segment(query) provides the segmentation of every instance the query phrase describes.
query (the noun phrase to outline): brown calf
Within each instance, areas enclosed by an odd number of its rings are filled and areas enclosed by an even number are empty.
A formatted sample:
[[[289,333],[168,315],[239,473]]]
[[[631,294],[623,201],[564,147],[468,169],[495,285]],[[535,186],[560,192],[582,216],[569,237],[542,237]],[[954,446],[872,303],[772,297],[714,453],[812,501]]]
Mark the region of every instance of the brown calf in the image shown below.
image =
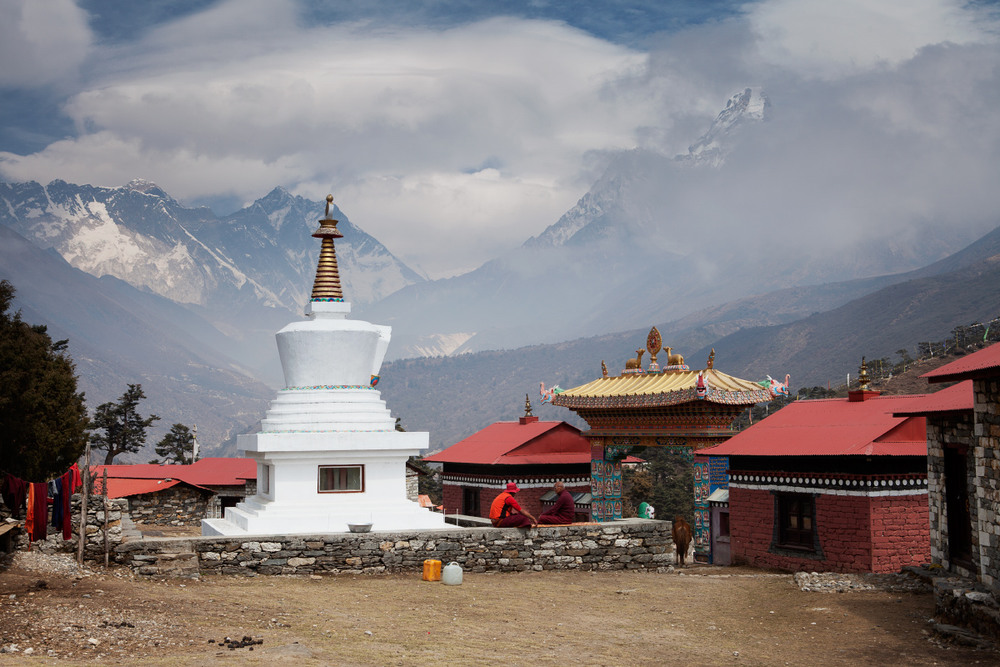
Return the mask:
[[[678,515],[674,520],[672,530],[672,536],[676,549],[677,561],[682,568],[684,565],[687,552],[692,539],[692,531],[690,525],[686,522],[684,518]]]

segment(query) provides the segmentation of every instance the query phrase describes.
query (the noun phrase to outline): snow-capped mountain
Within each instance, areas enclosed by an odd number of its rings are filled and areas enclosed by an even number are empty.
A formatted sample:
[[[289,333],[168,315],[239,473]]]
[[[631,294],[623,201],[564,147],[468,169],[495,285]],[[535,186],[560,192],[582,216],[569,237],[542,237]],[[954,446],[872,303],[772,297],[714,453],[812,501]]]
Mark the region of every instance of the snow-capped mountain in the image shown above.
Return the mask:
[[[725,160],[726,154],[733,145],[738,133],[747,124],[766,120],[766,114],[770,104],[766,96],[759,89],[748,88],[732,96],[728,102],[726,107],[717,117],[708,131],[690,146],[687,154],[678,155],[675,159],[694,165],[720,166]]]
[[[598,232],[591,226],[611,211],[626,209],[634,198],[629,196],[630,181],[639,177],[641,172],[630,170],[618,160],[611,165],[585,195],[555,223],[538,235],[525,242],[526,247],[559,246],[591,242]],[[718,168],[724,163],[726,155],[733,147],[740,133],[746,126],[764,121],[770,103],[759,89],[747,88],[733,95],[705,134],[690,146],[687,153],[675,156],[672,161],[676,164],[685,166]],[[633,209],[620,218],[630,226],[648,228],[651,221],[638,218],[644,212]],[[662,218],[663,211],[649,212]]]
[[[154,184],[136,179],[120,189],[74,184],[58,180],[44,186],[37,183],[0,183],[0,222],[41,248],[54,250],[73,266],[96,277],[110,276],[189,308],[230,338],[228,354],[267,383],[279,385],[281,377],[272,334],[300,314],[309,297],[319,252],[318,241],[310,237],[325,209],[325,202],[313,202],[277,188],[248,207],[221,218],[206,208],[186,208]],[[333,211],[344,237],[336,244],[344,294],[357,307],[424,279],[392,255],[381,243],[352,224],[336,206]]]
[[[902,234],[882,233],[877,227],[851,237],[834,253],[829,246],[801,241],[802,226],[786,219],[776,226],[773,212],[754,207],[756,174],[767,167],[770,103],[760,90],[747,87],[731,97],[703,135],[682,155],[669,155],[639,148],[612,155],[601,177],[558,221],[513,251],[465,275],[407,287],[364,309],[365,318],[394,325],[397,334],[389,354],[396,358],[425,354],[428,349],[447,354],[557,342],[674,321],[701,309],[777,289],[895,273],[922,266],[957,250],[972,237],[950,238],[946,227],[923,219]],[[449,351],[441,341],[464,341]]]
[[[325,207],[277,188],[245,209],[219,219],[207,208],[187,209],[154,184],[137,179],[120,188],[80,186],[57,180],[45,186],[35,183],[0,183],[0,222],[43,248],[54,248],[68,263],[96,277],[110,275],[179,303],[229,311],[243,309],[251,302],[263,307],[298,310],[308,301],[318,244],[310,235]],[[423,280],[376,240],[353,225],[339,209],[334,210],[344,237],[337,245],[344,287],[352,302],[361,304],[377,300],[404,286]]]

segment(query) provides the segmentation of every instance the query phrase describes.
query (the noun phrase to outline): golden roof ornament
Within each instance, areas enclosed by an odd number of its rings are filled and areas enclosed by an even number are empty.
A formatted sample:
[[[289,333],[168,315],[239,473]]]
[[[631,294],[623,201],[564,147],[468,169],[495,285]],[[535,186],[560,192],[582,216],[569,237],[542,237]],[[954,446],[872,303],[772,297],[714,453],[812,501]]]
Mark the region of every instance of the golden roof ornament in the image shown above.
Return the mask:
[[[869,388],[870,378],[868,374],[866,362],[865,358],[863,355],[861,365],[859,371],[859,388],[862,390],[868,390]]]
[[[707,361],[706,369],[713,369],[714,365],[715,351],[713,347]]]
[[[650,356],[650,363],[649,370],[654,372],[660,370],[657,361],[657,355],[662,345],[662,340],[661,335],[656,326],[651,328],[651,329],[647,337],[646,348]]]
[[[606,364],[604,360],[601,361],[602,377],[607,378],[608,376],[608,370]]]
[[[533,416],[532,411],[532,407],[529,400],[529,396],[526,392],[525,399],[525,412],[524,417],[529,417]]]
[[[311,236],[322,239],[321,251],[311,297],[311,301],[344,301],[340,280],[334,243],[334,239],[343,237],[336,226],[338,221],[331,217],[331,205],[333,201],[333,195],[329,194],[326,199],[327,203],[324,217],[320,221],[320,226]]]

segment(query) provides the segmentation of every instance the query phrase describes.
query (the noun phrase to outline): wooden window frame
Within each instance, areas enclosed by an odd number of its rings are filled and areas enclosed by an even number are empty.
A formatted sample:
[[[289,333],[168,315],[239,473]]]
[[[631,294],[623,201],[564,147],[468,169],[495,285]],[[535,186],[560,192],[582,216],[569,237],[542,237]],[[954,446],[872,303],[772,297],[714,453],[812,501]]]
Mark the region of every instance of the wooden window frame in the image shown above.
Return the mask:
[[[776,502],[777,539],[776,546],[780,548],[806,552],[816,552],[817,537],[815,496],[799,493],[778,493],[775,498]]]
[[[365,489],[365,468],[364,464],[351,464],[347,465],[318,465],[317,492],[321,494],[336,493],[336,494],[351,493],[364,493]],[[358,469],[360,472],[359,478],[360,484],[360,489],[323,489],[323,476],[325,470],[337,470],[339,469]]]

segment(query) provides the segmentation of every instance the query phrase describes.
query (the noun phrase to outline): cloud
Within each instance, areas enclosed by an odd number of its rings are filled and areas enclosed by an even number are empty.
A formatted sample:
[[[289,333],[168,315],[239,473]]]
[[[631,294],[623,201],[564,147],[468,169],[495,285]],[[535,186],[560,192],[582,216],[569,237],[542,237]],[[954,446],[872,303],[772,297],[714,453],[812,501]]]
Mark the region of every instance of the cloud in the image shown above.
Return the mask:
[[[764,63],[785,67],[804,76],[832,79],[877,67],[897,65],[911,58],[924,46],[943,43],[968,44],[990,39],[989,29],[996,27],[995,16],[991,22],[991,9],[959,0],[840,0],[834,2],[823,0],[770,0],[747,6],[747,20],[757,39],[760,57]]]
[[[146,41],[102,55],[106,68],[95,83],[69,100],[64,109],[76,122],[80,136],[55,143],[33,156],[0,155],[0,169],[7,178],[45,180],[53,177],[115,186],[142,174],[181,200],[233,193],[251,201],[278,183],[307,196],[320,197],[332,189],[351,217],[405,258],[440,276],[473,267],[502,249],[514,247],[573,204],[588,186],[578,179],[583,154],[593,149],[628,148],[635,144],[635,126],[654,122],[653,110],[609,89],[615,80],[644,66],[645,55],[595,39],[560,23],[497,19],[446,29],[402,29],[361,25],[299,27],[288,4],[281,13],[266,1],[258,14],[241,3],[226,3],[153,32]],[[442,253],[442,237],[467,246],[463,253]]]
[[[748,85],[763,87],[774,103],[772,120],[744,140],[723,172],[660,174],[663,216],[718,233],[745,234],[753,243],[755,226],[766,225],[802,242],[830,237],[838,224],[858,235],[876,224],[905,224],[908,215],[937,216],[954,206],[980,221],[994,201],[993,186],[977,187],[996,174],[997,20],[986,7],[945,0],[899,2],[776,0],[748,4],[743,14],[665,34],[646,53],[611,43],[559,22],[502,17],[454,25],[405,27],[374,19],[338,24],[306,23],[293,0],[231,0],[147,32],[132,44],[90,47],[85,27],[72,33],[70,57],[45,65],[50,80],[85,63],[84,87],[64,105],[78,132],[31,155],[0,154],[0,174],[10,180],[69,180],[110,186],[147,177],[184,202],[224,196],[248,202],[278,185],[319,200],[330,191],[354,222],[435,278],[470,269],[537,234],[572,206],[615,152],[641,146],[670,156],[683,151],[706,129],[731,93]],[[74,26],[82,13],[63,1],[60,22]],[[22,74],[6,74],[14,84],[31,79],[26,65]],[[749,208],[751,223],[732,229]]]
[[[86,14],[70,0],[4,0],[0,5],[0,63],[0,87],[24,87],[31,88],[62,82],[73,76],[87,55],[91,44],[91,35],[87,25]]]

